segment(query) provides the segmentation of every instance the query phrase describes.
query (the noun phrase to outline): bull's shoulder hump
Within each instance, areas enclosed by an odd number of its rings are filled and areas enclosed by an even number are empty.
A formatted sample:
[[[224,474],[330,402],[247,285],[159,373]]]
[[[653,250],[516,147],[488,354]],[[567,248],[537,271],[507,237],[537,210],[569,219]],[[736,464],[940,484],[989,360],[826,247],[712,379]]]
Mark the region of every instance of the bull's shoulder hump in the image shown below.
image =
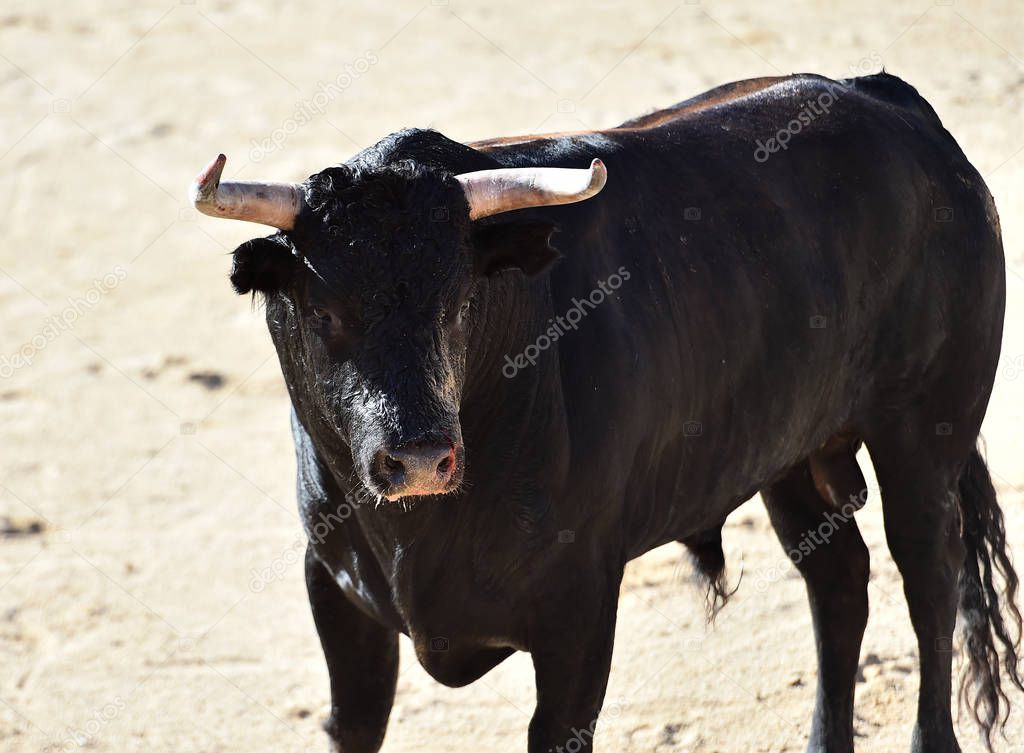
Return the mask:
[[[608,129],[567,131],[527,134],[485,139],[471,142],[467,145],[483,152],[544,142],[605,138],[613,141],[617,135],[662,128],[677,122],[708,113],[719,108],[750,101],[772,99],[781,100],[800,96],[814,89],[824,90],[829,86],[839,86],[837,82],[812,74],[795,74],[788,76],[759,78],[743,80],[722,85],[696,96],[675,104],[626,121],[619,125]]]
[[[566,131],[491,138],[472,142],[467,146],[496,156],[525,148],[544,151],[569,144],[613,145],[632,134],[668,132],[678,127],[688,127],[738,117],[748,120],[752,114],[757,119],[778,108],[786,114],[795,113],[812,100],[829,104],[841,98],[859,102],[859,106],[869,109],[894,110],[913,116],[920,122],[941,125],[934,111],[912,86],[890,74],[883,72],[869,76],[836,80],[815,74],[805,73],[750,79],[725,84],[671,106],[626,121],[615,127],[599,130]]]
[[[771,88],[788,81],[791,77],[764,77],[737,81],[722,85],[696,96],[669,106],[626,121],[614,130],[636,130],[663,126],[683,117],[762,93]]]
[[[613,134],[617,132],[642,130],[662,126],[688,115],[758,93],[789,78],[787,76],[744,80],[723,85],[691,98],[675,104],[626,121],[619,126],[602,130],[580,130],[538,133],[484,139],[468,143],[472,148],[484,151],[545,141],[553,141]]]

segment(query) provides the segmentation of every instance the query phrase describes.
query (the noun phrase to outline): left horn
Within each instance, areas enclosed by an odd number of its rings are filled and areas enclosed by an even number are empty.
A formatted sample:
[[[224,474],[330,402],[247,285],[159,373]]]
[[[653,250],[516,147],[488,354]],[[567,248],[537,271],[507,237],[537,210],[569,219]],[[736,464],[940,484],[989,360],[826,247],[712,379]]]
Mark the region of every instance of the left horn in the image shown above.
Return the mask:
[[[592,197],[602,190],[607,180],[607,173],[604,163],[599,159],[594,159],[588,169],[538,167],[534,168],[505,168],[485,170],[461,174],[456,176],[463,189],[470,208],[470,219],[474,220],[509,211],[530,207],[559,205],[579,202]]]
[[[222,218],[243,220],[267,225],[283,230],[291,230],[304,203],[303,192],[298,184],[243,181],[222,183],[220,179],[226,162],[226,155],[220,154],[200,173],[191,186],[190,197],[196,209],[207,215]]]

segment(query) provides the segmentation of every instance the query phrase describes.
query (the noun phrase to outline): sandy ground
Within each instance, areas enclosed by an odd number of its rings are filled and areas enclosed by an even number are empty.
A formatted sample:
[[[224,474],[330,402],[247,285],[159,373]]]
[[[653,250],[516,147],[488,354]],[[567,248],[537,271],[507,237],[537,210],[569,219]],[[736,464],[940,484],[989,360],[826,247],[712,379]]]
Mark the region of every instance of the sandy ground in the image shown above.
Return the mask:
[[[458,139],[608,125],[734,79],[807,70],[841,77],[885,67],[919,86],[986,178],[1001,210],[1010,275],[1004,357],[984,434],[1020,562],[1024,562],[1024,475],[1019,427],[1024,420],[1024,189],[1024,16],[1017,1],[790,3],[683,2],[348,3],[304,2],[301,12],[219,0],[130,3],[6,1],[0,11],[0,302],[0,419],[4,450],[0,461],[0,749],[5,753],[48,751],[321,751],[328,681],[304,595],[286,397],[261,315],[227,287],[228,252],[256,228],[198,217],[183,200],[191,177],[219,150],[229,154],[229,175],[296,180],[403,126],[430,125]],[[711,630],[678,547],[663,547],[631,565],[622,593],[617,645],[600,750],[711,753],[801,751],[805,745],[815,676],[810,620],[802,589],[754,500],[733,515],[724,538],[732,573],[746,572],[741,590]],[[416,664],[406,642],[398,696],[385,751],[523,750],[533,691],[529,657],[518,655],[467,689],[436,686]],[[915,648],[897,574],[884,546],[877,498],[859,516],[873,555],[872,609],[858,694],[859,751],[907,750],[917,687]],[[1024,698],[1019,707],[1002,750],[1024,752]],[[980,751],[975,729],[964,719],[959,728],[965,751]]]

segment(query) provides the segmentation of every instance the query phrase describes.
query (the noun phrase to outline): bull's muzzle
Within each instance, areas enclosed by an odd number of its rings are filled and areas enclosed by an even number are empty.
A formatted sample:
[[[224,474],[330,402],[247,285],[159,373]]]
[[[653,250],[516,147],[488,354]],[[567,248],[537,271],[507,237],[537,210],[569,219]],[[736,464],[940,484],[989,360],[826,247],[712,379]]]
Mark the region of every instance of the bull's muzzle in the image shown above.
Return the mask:
[[[461,472],[459,465],[461,449],[457,444],[450,441],[435,442],[427,441],[407,444],[393,448],[383,448],[377,452],[373,465],[373,476],[385,499],[394,500],[405,497],[443,494],[453,490],[459,483]]]

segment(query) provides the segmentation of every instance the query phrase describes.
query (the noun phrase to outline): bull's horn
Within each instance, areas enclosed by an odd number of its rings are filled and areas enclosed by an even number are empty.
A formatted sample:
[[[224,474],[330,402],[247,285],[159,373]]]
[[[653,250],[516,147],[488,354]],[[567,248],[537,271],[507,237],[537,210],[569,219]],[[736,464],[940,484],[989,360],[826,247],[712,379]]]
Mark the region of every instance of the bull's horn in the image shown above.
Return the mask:
[[[274,183],[243,181],[222,183],[220,179],[226,162],[225,154],[220,154],[202,171],[192,184],[190,198],[198,211],[211,216],[260,223],[284,230],[291,230],[304,202],[303,193],[299,185],[288,183]]]
[[[601,159],[594,159],[588,169],[555,168],[541,167],[492,169],[460,174],[455,177],[462,186],[470,209],[470,220],[528,207],[558,205],[579,202],[594,196],[604,187],[607,177],[606,169]]]

